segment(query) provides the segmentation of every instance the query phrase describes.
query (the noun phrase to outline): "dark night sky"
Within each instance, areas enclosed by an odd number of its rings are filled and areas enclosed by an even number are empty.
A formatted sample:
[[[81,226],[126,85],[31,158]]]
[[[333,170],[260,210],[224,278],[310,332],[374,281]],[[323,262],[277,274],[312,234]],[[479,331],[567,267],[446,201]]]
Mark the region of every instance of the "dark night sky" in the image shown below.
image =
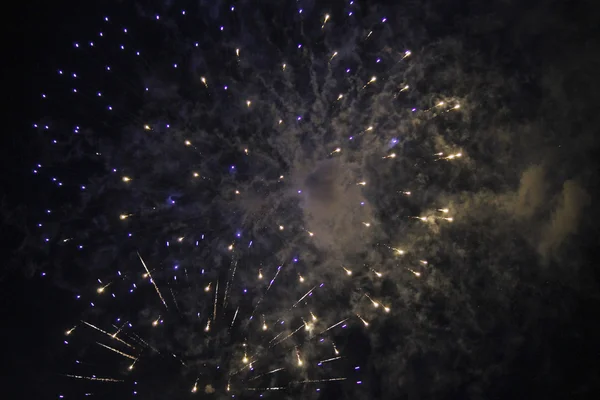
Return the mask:
[[[265,392],[265,398],[446,399],[587,399],[600,392],[600,273],[597,265],[598,213],[593,206],[598,193],[600,53],[600,8],[592,2],[527,1],[389,2],[283,1],[235,2],[239,16],[229,17],[229,3],[199,1],[185,6],[192,21],[180,22],[181,2],[104,2],[102,6],[73,1],[35,2],[12,8],[5,20],[10,46],[3,52],[7,122],[2,137],[2,209],[1,334],[5,369],[0,382],[7,399],[76,399],[91,391],[95,398],[142,398],[193,398],[189,391],[198,376],[199,398],[231,398],[223,389],[227,380],[220,367],[238,363],[248,327],[227,328],[237,304],[246,320],[265,288],[254,280],[259,267],[269,282],[280,264],[283,271],[259,310],[271,327],[282,318],[291,329],[315,309],[325,327],[348,316],[353,321],[346,330],[325,338],[340,347],[345,358],[317,377],[348,376],[348,382],[324,385],[321,392],[291,383],[285,391]],[[130,364],[94,345],[105,338],[80,326],[68,347],[63,332],[85,318],[111,331],[116,316],[135,323],[138,334],[165,353],[176,353],[192,367],[184,367],[145,348],[133,376],[122,371]],[[132,31],[127,43],[143,48],[145,65],[118,56],[116,33],[106,28],[108,42],[116,45],[98,56],[78,57],[70,44],[96,34],[105,14],[111,15],[111,27],[126,26]],[[80,72],[83,92],[90,81],[118,111],[109,115],[59,92],[58,67]],[[207,282],[229,283],[234,259],[239,262],[229,296],[218,298],[222,316],[206,340],[202,335],[213,301],[198,300]],[[143,279],[137,251],[146,258],[173,311],[165,313],[153,289]],[[322,351],[309,334],[291,339],[310,362],[334,356]],[[259,372],[296,362],[293,345],[255,367]],[[310,370],[258,381],[263,387],[316,378]],[[277,309],[322,282],[328,283],[313,299],[285,312]],[[125,383],[108,384],[68,379],[65,374],[92,375],[122,377]],[[56,151],[43,131],[30,128],[34,122],[55,126],[62,145]],[[116,296],[115,302],[92,299],[100,278]],[[372,310],[365,293],[393,306],[389,316]],[[135,178],[127,188],[109,170],[116,166]],[[333,14],[328,39],[319,37],[325,11]],[[116,71],[109,79],[94,70],[107,59]],[[461,105],[460,112],[436,112],[438,101]],[[434,161],[436,152],[461,153],[462,159]],[[159,315],[166,320],[159,334],[148,325]],[[391,257],[390,246],[407,249],[405,258]],[[440,219],[440,207],[448,207],[452,225]],[[188,53],[191,38],[200,42],[200,53]],[[198,153],[191,154],[181,143],[190,137]],[[347,16],[352,9],[358,22],[335,25]],[[31,173],[38,161],[50,166],[37,176]],[[285,59],[289,76],[271,68]],[[184,180],[194,171],[202,171],[202,182]],[[58,189],[49,176],[64,178],[65,188]],[[258,398],[258,392],[244,391],[237,398]],[[133,213],[125,225],[117,216],[124,211]],[[304,290],[296,286],[300,274],[309,282]],[[144,86],[152,87],[150,98],[138,96]],[[400,51],[412,49],[406,68]],[[75,124],[84,126],[81,132],[63,134]],[[354,269],[352,280],[347,279],[341,265]],[[229,30],[222,38],[216,28],[222,22]],[[48,91],[52,100],[42,104],[39,94]],[[164,15],[158,28],[148,16]],[[126,301],[133,281],[141,287]],[[192,245],[202,234],[207,236],[206,245]],[[374,268],[384,272],[382,281],[372,277]],[[277,128],[277,118],[285,119],[288,129]],[[300,30],[299,2],[306,18]],[[357,314],[371,322],[364,330]],[[90,364],[73,368],[76,358]],[[172,59],[178,63],[178,76],[172,72]],[[227,96],[215,90],[229,84]],[[298,41],[308,50],[293,52]],[[375,125],[376,136],[369,136],[368,125]],[[362,41],[373,28],[372,43]],[[243,55],[234,63],[236,45]],[[150,133],[140,128],[146,123],[153,125]],[[253,113],[243,103],[252,98]],[[406,95],[397,90],[410,82]],[[170,123],[170,131],[153,128]],[[101,161],[89,155],[101,150]],[[413,216],[429,216],[422,224]],[[226,247],[235,242],[234,256]],[[198,79],[207,75],[206,88]]]

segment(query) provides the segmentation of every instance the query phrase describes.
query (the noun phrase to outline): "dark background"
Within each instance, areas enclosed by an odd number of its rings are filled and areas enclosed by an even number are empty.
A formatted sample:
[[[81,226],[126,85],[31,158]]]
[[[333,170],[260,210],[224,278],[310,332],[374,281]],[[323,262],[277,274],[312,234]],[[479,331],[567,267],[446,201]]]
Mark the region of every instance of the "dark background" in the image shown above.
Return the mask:
[[[52,399],[60,390],[56,375],[64,327],[77,318],[79,311],[73,305],[71,293],[36,275],[17,250],[28,233],[24,228],[28,214],[44,191],[32,181],[30,169],[38,150],[27,137],[27,130],[37,113],[33,106],[48,60],[57,57],[57,44],[71,40],[70,36],[85,20],[81,15],[101,14],[101,7],[92,2],[60,1],[56,2],[32,1],[11,9],[4,17],[8,47],[3,50],[5,122],[2,134],[2,205],[4,226],[2,232],[3,265],[0,277],[2,359],[5,370],[2,374],[2,397],[12,399]],[[423,21],[432,30],[469,32],[473,45],[480,46],[482,55],[504,59],[504,68],[521,73],[533,70],[528,95],[535,100],[542,96],[540,70],[552,67],[560,78],[569,82],[562,82],[564,107],[573,113],[573,130],[595,136],[600,129],[597,107],[600,90],[600,49],[599,44],[600,8],[589,2],[532,1],[528,2],[458,2],[424,2],[423,7],[438,8],[437,19]],[[541,303],[550,309],[562,308],[555,319],[549,311],[525,337],[531,348],[519,355],[501,380],[490,385],[495,389],[481,398],[512,398],[577,399],[592,398],[600,393],[600,303],[597,289],[599,274],[597,253],[598,237],[593,226],[579,237],[580,242],[573,247],[578,267],[577,278],[566,279],[563,286],[558,278],[540,291]],[[581,163],[592,170],[594,158],[600,156],[596,146]],[[532,103],[526,99],[514,99],[525,115]],[[564,129],[564,143],[574,140],[570,130]],[[503,331],[489,335],[490,342],[502,337]],[[597,195],[597,185],[587,190],[594,199]],[[593,222],[599,214],[590,211],[587,218]],[[569,164],[577,165],[578,160],[568,159]]]

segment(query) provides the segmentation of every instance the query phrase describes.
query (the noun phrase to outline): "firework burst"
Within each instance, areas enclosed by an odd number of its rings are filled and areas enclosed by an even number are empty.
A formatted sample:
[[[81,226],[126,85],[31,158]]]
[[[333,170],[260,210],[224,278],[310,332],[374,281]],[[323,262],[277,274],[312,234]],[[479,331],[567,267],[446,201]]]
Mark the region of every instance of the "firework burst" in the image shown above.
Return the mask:
[[[220,398],[300,396],[348,395],[369,382],[360,366],[367,361],[360,347],[398,308],[409,307],[400,291],[417,291],[435,265],[424,261],[439,232],[458,222],[444,197],[424,193],[431,184],[441,193],[444,180],[454,176],[468,157],[453,141],[453,134],[461,128],[463,107],[455,93],[440,93],[420,71],[434,58],[408,49],[411,43],[399,40],[403,32],[383,15],[374,15],[351,3],[335,9],[290,9],[288,4],[262,10],[244,6],[226,6],[213,19],[206,9],[121,12],[93,21],[72,45],[70,56],[60,60],[42,95],[42,117],[34,124],[49,149],[34,172],[57,185],[66,206],[48,212],[41,239],[66,266],[60,273],[77,288],[76,301],[87,305],[79,324],[65,328],[67,352],[74,362],[64,376],[93,386],[84,388],[65,383],[65,392],[136,395],[142,397],[204,393]]]

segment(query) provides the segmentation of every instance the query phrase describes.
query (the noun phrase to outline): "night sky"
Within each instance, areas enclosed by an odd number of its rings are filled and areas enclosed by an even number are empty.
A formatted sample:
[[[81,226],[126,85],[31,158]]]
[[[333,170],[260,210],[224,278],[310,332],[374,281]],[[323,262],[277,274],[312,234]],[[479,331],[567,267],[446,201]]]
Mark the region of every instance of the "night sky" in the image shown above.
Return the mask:
[[[32,2],[6,13],[5,98],[8,123],[3,130],[1,324],[3,351],[2,398],[17,399],[478,399],[588,399],[600,394],[600,273],[597,262],[599,212],[592,207],[598,194],[600,60],[599,7],[592,2],[529,1],[349,1],[283,0],[251,1],[164,1]]]

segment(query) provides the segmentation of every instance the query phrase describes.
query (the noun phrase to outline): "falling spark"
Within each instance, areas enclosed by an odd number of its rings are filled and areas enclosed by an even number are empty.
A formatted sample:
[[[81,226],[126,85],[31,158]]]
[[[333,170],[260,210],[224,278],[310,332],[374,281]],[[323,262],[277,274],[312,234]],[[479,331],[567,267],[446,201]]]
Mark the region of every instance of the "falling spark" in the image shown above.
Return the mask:
[[[348,378],[343,377],[339,377],[337,378],[333,378],[318,380],[308,380],[292,382],[298,384],[313,383],[328,382],[339,381],[343,381],[347,379]]]
[[[108,283],[107,285],[100,287],[97,289],[97,293],[99,294],[103,293],[105,289],[111,285],[111,283]]]
[[[338,326],[348,320],[348,318],[344,319],[327,328],[323,331],[318,334],[322,334],[328,331],[333,328]]]
[[[138,253],[137,254],[141,261],[143,266],[155,289],[160,299],[167,310],[168,310],[168,307],[162,295],[150,273],[144,261],[138,251]]]
[[[281,343],[289,338],[299,331],[304,327],[305,329],[305,324],[301,325],[295,330],[289,334],[281,340],[272,345],[271,347],[273,347]]]
[[[217,304],[218,296],[219,282],[218,280],[216,285],[215,292],[214,304],[213,311],[213,322],[216,318],[217,314]]]
[[[81,322],[94,329],[126,345],[131,348],[135,348],[133,346],[119,338],[114,335],[112,335],[105,331],[92,324],[82,320]]]
[[[92,376],[84,376],[72,375],[66,374],[65,376],[72,378],[78,379],[82,379],[95,381],[108,382],[123,382],[125,381],[111,378],[103,378]]]
[[[236,318],[238,314],[239,308],[238,306],[235,312],[231,323],[230,328],[232,328]]]
[[[134,367],[138,360],[138,358],[136,358],[133,363],[129,365],[128,370],[133,370]]]
[[[298,348],[296,346],[296,350],[297,362],[298,366],[302,366],[303,364],[303,362],[300,356],[300,353]]]
[[[336,357],[335,357],[319,361],[319,363],[325,363],[337,360],[343,358],[340,356]]]
[[[365,320],[358,314],[355,315],[362,321],[366,328],[367,327],[369,326],[369,323]]]
[[[136,357],[130,355],[120,351],[111,347],[106,345],[99,342],[95,342],[98,344],[118,354],[133,360],[136,360]]]
[[[352,275],[352,271],[342,266],[342,267],[345,271],[348,276],[351,276]]]
[[[339,153],[341,152],[341,148],[336,148],[335,150],[330,153],[330,155],[333,155],[335,153]]]
[[[323,30],[326,24],[330,18],[330,15],[328,14],[326,14],[324,18],[324,21],[322,25],[322,28]]]
[[[312,292],[316,287],[317,286],[313,286],[313,288],[312,288],[301,297],[292,307],[293,308],[297,306],[302,300],[312,293]]]
[[[413,269],[407,269],[416,276],[419,277],[421,276],[421,273],[417,271],[411,270]]]
[[[284,370],[284,368],[279,368],[275,369],[257,376],[250,379],[248,380],[251,381],[260,378],[266,375],[267,375],[280,371]]]

